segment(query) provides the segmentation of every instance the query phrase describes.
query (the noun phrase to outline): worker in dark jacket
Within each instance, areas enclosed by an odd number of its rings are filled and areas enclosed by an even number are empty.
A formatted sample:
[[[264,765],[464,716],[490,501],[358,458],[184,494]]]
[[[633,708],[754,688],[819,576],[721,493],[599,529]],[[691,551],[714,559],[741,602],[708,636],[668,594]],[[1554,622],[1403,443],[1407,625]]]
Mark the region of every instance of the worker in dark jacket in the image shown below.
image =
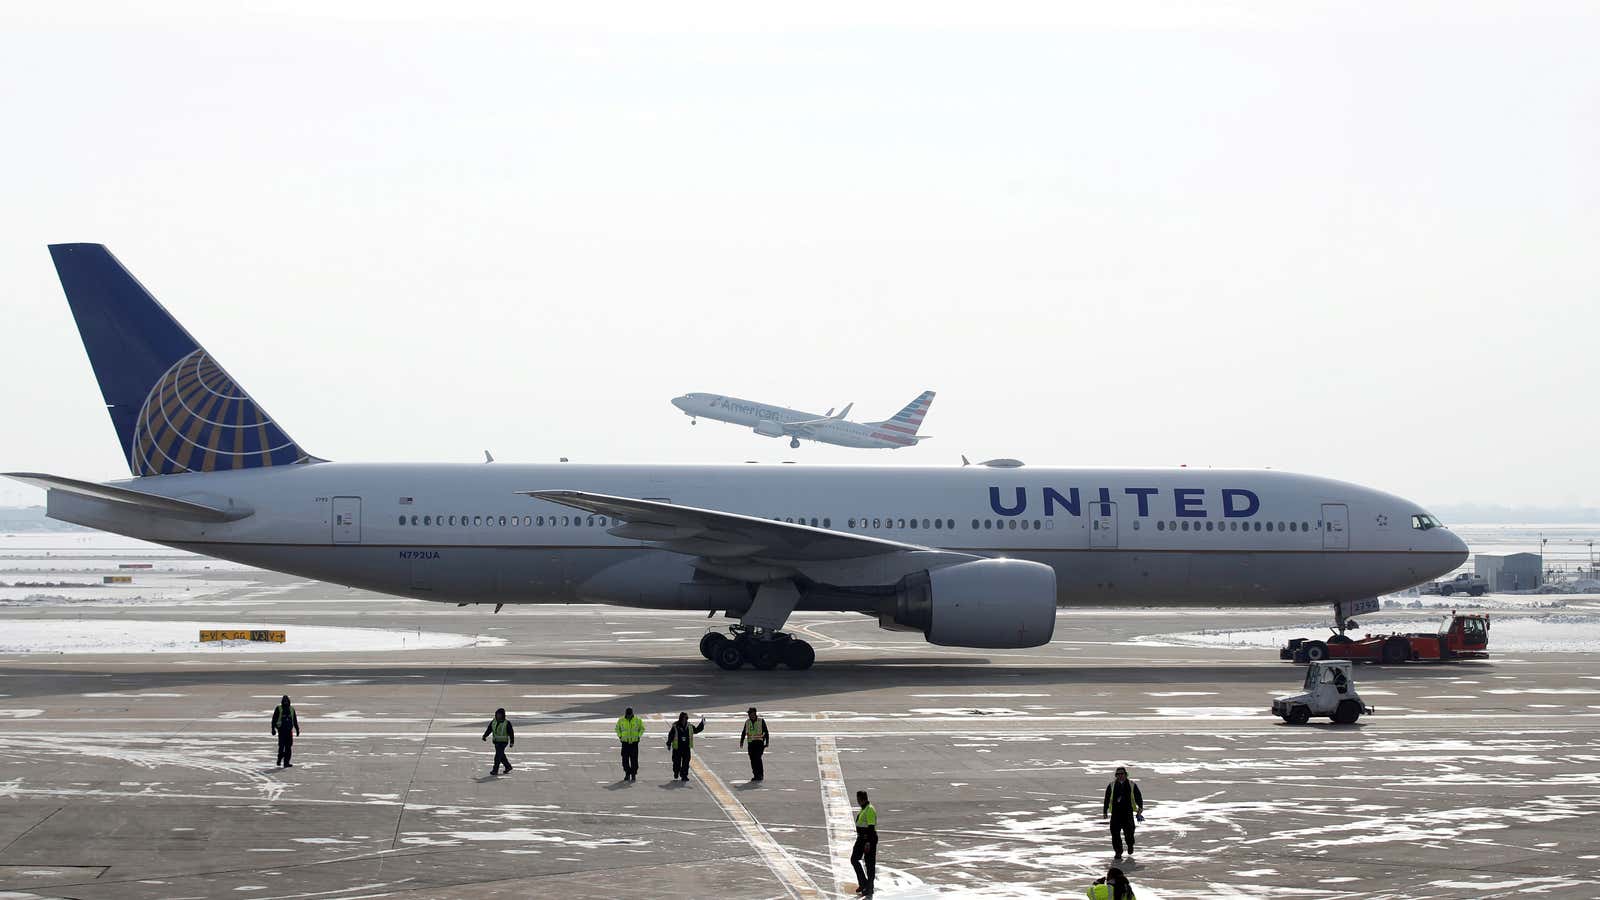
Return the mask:
[[[865,791],[856,791],[856,798],[859,810],[855,818],[856,836],[850,860],[858,880],[857,893],[869,898],[874,894],[876,851],[878,841],[876,811]]]
[[[770,737],[765,719],[758,717],[756,707],[750,707],[747,712],[747,719],[742,728],[740,742],[741,747],[747,747],[752,771],[752,780],[758,782],[764,780],[764,768],[762,757]]]
[[[506,773],[513,771],[505,752],[508,746],[514,746],[514,729],[509,721],[503,708],[498,708],[483,733],[482,740],[489,740],[492,734],[495,752],[491,775],[499,775],[502,764]]]
[[[284,695],[279,705],[274,709],[271,724],[271,732],[277,736],[278,742],[276,764],[282,767],[292,767],[291,757],[293,740],[301,732],[297,716],[292,706],[288,695]]]
[[[1103,805],[1103,818],[1109,817],[1112,842],[1115,857],[1120,859],[1123,855],[1123,840],[1125,835],[1128,857],[1132,857],[1134,848],[1135,820],[1142,822],[1142,796],[1139,787],[1129,780],[1125,767],[1118,767],[1115,771],[1114,781],[1107,785]]]
[[[675,779],[688,780],[695,734],[704,731],[705,721],[703,716],[697,725],[690,725],[687,712],[680,712],[679,719],[669,727],[666,739],[667,746],[672,752],[673,775]]]

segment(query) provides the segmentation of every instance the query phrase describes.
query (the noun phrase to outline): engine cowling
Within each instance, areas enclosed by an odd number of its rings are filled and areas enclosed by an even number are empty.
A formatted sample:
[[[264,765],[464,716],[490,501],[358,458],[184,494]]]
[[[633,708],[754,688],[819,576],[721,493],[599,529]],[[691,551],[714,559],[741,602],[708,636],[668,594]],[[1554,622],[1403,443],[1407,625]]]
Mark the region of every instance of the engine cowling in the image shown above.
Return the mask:
[[[783,427],[781,423],[773,420],[759,420],[752,429],[757,435],[772,437],[779,437],[783,435]]]
[[[888,629],[922,631],[928,642],[941,645],[998,649],[1024,648],[1043,645],[1052,638],[1056,611],[1055,571],[1042,563],[1010,559],[981,560],[910,574],[897,584],[892,607],[880,610],[880,626]]]

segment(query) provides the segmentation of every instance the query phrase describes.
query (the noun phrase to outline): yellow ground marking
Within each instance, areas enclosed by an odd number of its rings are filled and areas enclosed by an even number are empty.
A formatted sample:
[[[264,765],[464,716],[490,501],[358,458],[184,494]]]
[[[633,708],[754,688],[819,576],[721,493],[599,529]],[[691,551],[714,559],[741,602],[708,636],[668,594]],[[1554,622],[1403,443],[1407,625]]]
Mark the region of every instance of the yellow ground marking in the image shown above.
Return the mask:
[[[691,758],[692,769],[725,814],[757,852],[791,897],[807,900],[819,900],[826,896],[781,845],[748,810],[717,775],[704,765],[699,756]]]

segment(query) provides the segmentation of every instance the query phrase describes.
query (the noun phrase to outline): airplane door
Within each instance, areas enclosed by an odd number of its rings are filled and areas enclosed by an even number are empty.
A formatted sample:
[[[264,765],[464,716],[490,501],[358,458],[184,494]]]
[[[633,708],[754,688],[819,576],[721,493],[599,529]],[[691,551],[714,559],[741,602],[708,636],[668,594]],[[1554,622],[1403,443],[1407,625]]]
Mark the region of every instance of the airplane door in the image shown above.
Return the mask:
[[[361,542],[361,497],[333,497],[332,538],[334,544],[357,544]]]
[[[1090,548],[1117,548],[1118,541],[1117,504],[1113,502],[1090,501],[1089,505],[1090,509]]]
[[[1337,550],[1347,550],[1349,546],[1348,519],[1348,507],[1343,504],[1322,504],[1323,542],[1324,549]]]

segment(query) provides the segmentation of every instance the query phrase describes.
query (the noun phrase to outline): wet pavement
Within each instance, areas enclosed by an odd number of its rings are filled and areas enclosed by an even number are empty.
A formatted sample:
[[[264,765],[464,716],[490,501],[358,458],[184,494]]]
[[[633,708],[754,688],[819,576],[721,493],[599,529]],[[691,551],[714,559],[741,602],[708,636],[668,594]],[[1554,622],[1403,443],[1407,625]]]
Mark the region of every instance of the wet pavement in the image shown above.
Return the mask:
[[[1295,690],[1302,670],[1260,650],[1159,646],[1131,639],[1234,621],[1319,627],[1322,611],[1063,610],[1054,644],[1031,652],[943,649],[853,615],[802,615],[792,621],[818,650],[812,671],[721,672],[697,654],[705,617],[597,607],[467,608],[399,600],[263,573],[215,573],[203,598],[176,593],[134,606],[99,603],[24,605],[0,610],[0,630],[17,619],[65,619],[115,630],[118,623],[215,621],[217,627],[285,626],[286,648],[235,647],[208,653],[13,654],[0,656],[0,891],[50,897],[191,897],[850,896],[853,792],[867,789],[880,813],[879,897],[1076,897],[1112,861],[1100,798],[1114,766],[1127,765],[1147,802],[1135,857],[1123,865],[1143,897],[1596,897],[1600,888],[1600,660],[1591,653],[1521,653],[1450,665],[1358,668],[1358,689],[1379,712],[1354,726],[1286,726],[1266,712],[1272,695]],[[478,646],[398,651],[380,641],[371,652],[292,652],[297,636],[328,625],[483,637]],[[680,709],[707,718],[690,783],[672,783],[664,726]],[[647,718],[638,783],[622,783],[611,723],[630,704]],[[736,739],[748,705],[758,706],[773,732],[765,782],[754,784]],[[268,715],[280,693],[292,695],[304,725],[292,769],[277,768]],[[498,705],[516,724],[513,774],[491,778],[483,725]]]

